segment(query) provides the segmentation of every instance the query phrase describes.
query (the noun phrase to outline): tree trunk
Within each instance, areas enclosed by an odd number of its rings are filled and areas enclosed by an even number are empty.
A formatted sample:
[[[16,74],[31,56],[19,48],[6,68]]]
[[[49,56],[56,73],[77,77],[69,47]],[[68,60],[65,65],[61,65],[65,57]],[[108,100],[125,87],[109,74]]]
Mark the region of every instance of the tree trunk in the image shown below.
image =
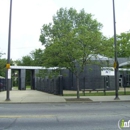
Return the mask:
[[[76,76],[76,80],[77,90],[77,99],[81,98],[80,97],[79,92],[79,76]]]

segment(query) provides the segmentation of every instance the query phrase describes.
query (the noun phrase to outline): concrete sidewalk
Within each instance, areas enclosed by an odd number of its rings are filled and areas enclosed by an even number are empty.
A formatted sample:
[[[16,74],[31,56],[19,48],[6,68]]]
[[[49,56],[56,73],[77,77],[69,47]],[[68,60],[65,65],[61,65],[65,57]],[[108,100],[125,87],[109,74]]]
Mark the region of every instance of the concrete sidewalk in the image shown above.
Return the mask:
[[[47,102],[45,103],[49,102],[51,103],[52,102],[66,102],[66,101],[63,96],[58,96],[51,94],[46,93],[35,90],[13,90],[11,91],[10,92],[10,101],[5,101],[6,99],[6,91],[0,92],[0,103],[40,103]]]
[[[123,95],[121,96],[119,95],[120,100],[114,100],[115,96],[80,96],[80,100],[76,100],[76,96],[59,96],[55,95],[42,92],[34,90],[14,90],[10,91],[10,101],[5,101],[6,99],[6,91],[0,92],[0,103],[56,103],[56,102],[58,103],[62,102],[60,103],[71,102],[106,102],[123,101],[130,101],[130,95]]]

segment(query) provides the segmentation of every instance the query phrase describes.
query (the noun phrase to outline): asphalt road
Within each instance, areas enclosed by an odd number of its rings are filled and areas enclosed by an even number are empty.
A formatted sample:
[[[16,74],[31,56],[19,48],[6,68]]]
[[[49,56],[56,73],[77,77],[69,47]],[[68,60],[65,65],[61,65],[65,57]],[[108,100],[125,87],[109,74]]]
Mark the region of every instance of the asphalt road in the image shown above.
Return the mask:
[[[0,130],[119,130],[118,125],[118,121],[122,119],[126,119],[124,120],[126,121],[130,120],[130,102],[111,102],[107,103],[54,103],[34,104],[0,104]],[[125,130],[127,130],[126,127]]]

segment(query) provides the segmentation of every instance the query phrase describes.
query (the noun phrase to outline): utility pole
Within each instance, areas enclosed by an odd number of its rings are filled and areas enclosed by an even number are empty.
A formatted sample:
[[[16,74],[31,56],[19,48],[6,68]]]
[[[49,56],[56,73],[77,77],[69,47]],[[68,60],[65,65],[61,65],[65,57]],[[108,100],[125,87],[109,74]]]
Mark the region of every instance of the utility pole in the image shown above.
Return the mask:
[[[113,17],[114,31],[114,42],[115,56],[114,66],[115,70],[115,100],[119,99],[118,94],[118,85],[119,87],[118,78],[118,64],[117,55],[117,51],[116,38],[116,27],[115,14],[115,4],[114,0],[113,1]]]
[[[11,76],[10,63],[10,55],[11,41],[11,25],[12,11],[12,0],[10,0],[10,6],[9,19],[9,26],[8,39],[8,54],[6,68],[7,69],[6,72],[6,91],[7,89],[6,101],[10,101],[10,95],[9,95],[11,84]]]

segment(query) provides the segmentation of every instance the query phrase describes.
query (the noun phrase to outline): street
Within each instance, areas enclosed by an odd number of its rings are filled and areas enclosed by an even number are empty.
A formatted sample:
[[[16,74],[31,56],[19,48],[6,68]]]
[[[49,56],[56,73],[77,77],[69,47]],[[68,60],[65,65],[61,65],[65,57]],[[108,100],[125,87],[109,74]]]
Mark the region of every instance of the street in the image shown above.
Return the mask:
[[[124,120],[126,121],[130,120],[130,103],[128,102],[111,102],[103,103],[99,102],[101,103],[51,103],[31,104],[0,104],[0,130],[52,130],[119,130],[118,125],[118,121],[122,119],[126,119]]]

